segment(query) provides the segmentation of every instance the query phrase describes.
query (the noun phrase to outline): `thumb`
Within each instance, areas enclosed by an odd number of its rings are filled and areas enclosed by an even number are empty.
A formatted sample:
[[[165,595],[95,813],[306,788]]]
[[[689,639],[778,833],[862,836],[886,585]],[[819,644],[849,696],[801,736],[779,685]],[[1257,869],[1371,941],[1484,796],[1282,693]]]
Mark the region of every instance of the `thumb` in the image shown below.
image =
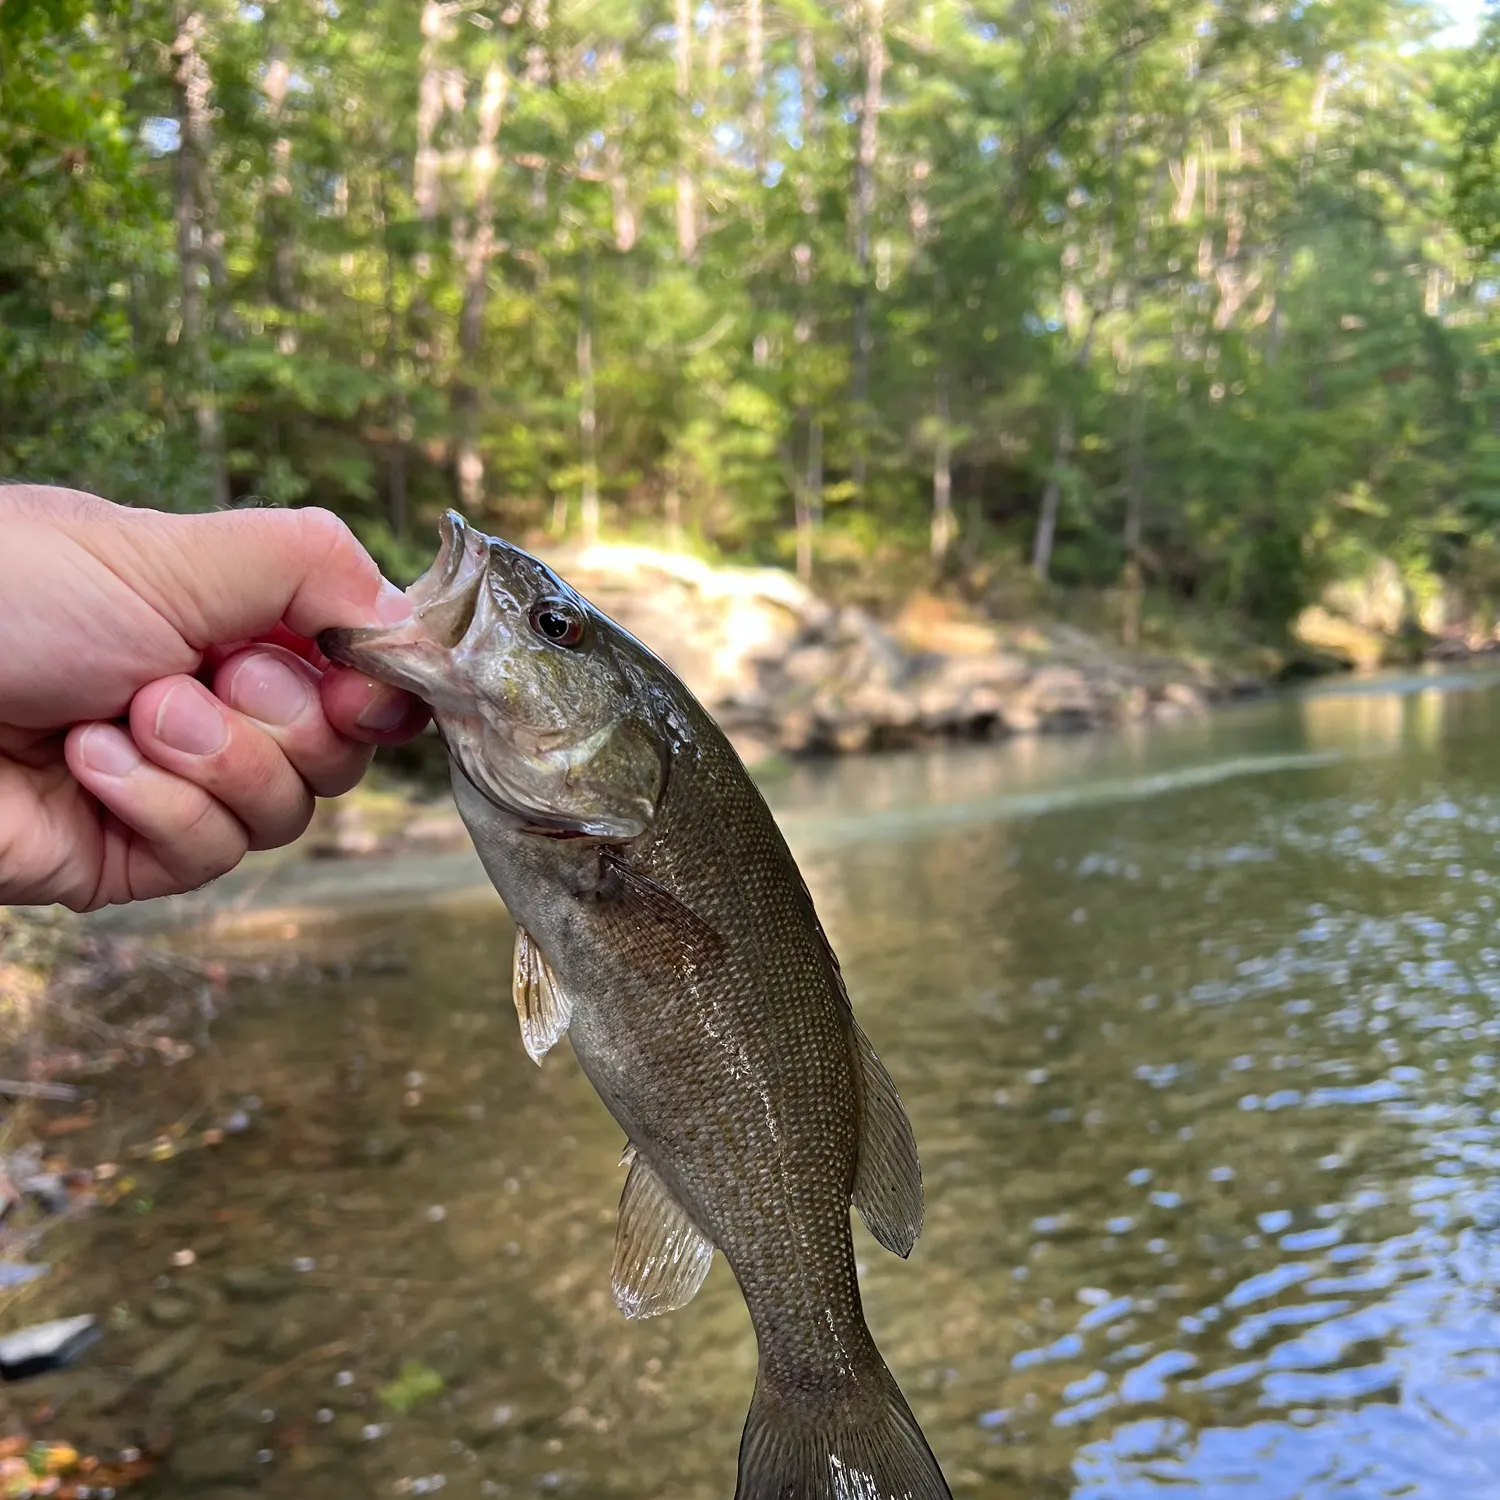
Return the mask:
[[[410,607],[401,591],[382,577],[376,564],[340,518],[325,509],[251,510],[182,515],[109,507],[118,526],[78,538],[131,583],[200,652],[215,643],[260,637],[281,622],[298,635],[313,639],[324,628],[372,623],[393,624],[409,618]],[[121,549],[113,558],[100,555],[113,543]]]

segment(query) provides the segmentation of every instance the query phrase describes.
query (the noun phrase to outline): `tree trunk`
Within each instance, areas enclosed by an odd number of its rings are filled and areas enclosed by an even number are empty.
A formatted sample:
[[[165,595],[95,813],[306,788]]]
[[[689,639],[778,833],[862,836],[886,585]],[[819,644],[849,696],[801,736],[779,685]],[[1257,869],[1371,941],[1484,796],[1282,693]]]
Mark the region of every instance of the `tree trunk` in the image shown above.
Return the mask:
[[[810,420],[808,432],[807,464],[805,485],[808,502],[810,523],[814,533],[823,521],[823,426],[820,418],[813,416]]]
[[[1055,427],[1052,471],[1043,495],[1033,553],[1033,572],[1040,583],[1048,580],[1061,499],[1062,472],[1071,459],[1075,441],[1073,401],[1073,392],[1070,388],[1064,392],[1059,404]],[[1097,302],[1088,313],[1078,345],[1069,367],[1071,372],[1080,373],[1086,368],[1102,308]]]
[[[458,504],[473,513],[483,500],[484,465],[479,450],[480,407],[478,369],[483,347],[484,318],[488,300],[488,274],[495,247],[494,224],[494,185],[498,163],[495,147],[507,92],[508,75],[501,61],[493,61],[487,69],[479,102],[476,142],[470,156],[470,219],[466,234],[456,235],[463,280],[459,327],[459,366],[453,392],[456,448],[455,475]]]
[[[629,185],[622,152],[618,138],[612,134],[607,137],[604,150],[612,202],[612,213],[615,249],[623,254],[630,251],[635,245],[638,234],[638,221],[629,193]]]
[[[805,168],[799,179],[799,206],[802,213],[810,216],[815,212],[814,181],[811,151],[817,128],[817,65],[814,36],[811,27],[803,26],[797,34],[797,62],[801,147],[801,153]]]
[[[766,160],[766,124],[764,58],[764,26],[762,0],[746,0],[746,63],[750,93],[748,110],[749,142],[752,166],[757,179],[764,173]]]
[[[679,256],[686,261],[692,260],[696,253],[698,240],[696,196],[691,145],[695,132],[692,113],[691,78],[692,14],[690,0],[675,0],[675,84],[678,108],[678,161],[676,171],[676,227]]]
[[[384,176],[377,174],[377,195],[379,219],[384,245],[382,297],[385,320],[385,368],[390,390],[387,401],[387,418],[392,432],[387,453],[387,519],[393,535],[399,540],[405,535],[408,517],[407,446],[411,437],[411,420],[400,368],[400,354],[403,330],[397,306],[395,257],[388,233],[390,217],[388,192]]]
[[[970,480],[966,508],[966,522],[963,530],[960,550],[963,563],[970,568],[975,567],[979,561],[984,527],[983,503],[985,467],[981,461]]]
[[[796,552],[796,574],[804,584],[811,584],[813,573],[812,450],[814,426],[809,409],[804,405],[798,408],[795,430],[804,431],[806,435],[807,452],[801,470],[793,468],[794,528]]]
[[[855,161],[853,203],[856,280],[853,326],[853,362],[851,392],[854,407],[854,480],[863,486],[867,463],[866,418],[873,347],[870,300],[871,225],[875,208],[879,117],[884,73],[883,18],[884,0],[859,0],[860,40],[863,80]]]
[[[1074,439],[1074,421],[1071,400],[1066,400],[1059,408],[1055,425],[1052,467],[1043,497],[1033,552],[1033,572],[1038,581],[1044,583],[1048,580],[1062,493],[1062,474],[1072,455]]]
[[[529,0],[527,7],[527,17],[532,36],[526,55],[525,74],[528,83],[538,86],[544,86],[555,76],[549,49],[550,11],[550,0]]]
[[[680,550],[683,544],[683,527],[679,461],[675,455],[670,459],[665,468],[666,486],[664,497],[664,506],[668,546],[675,550]]]
[[[600,512],[597,440],[597,418],[592,319],[587,261],[580,272],[580,301],[577,346],[577,361],[580,384],[580,402],[579,423],[584,462],[581,501],[581,523],[584,546],[597,543],[600,527]]]
[[[1126,503],[1123,540],[1125,555],[1122,595],[1122,640],[1127,647],[1139,645],[1142,607],[1143,582],[1141,552],[1145,495],[1145,457],[1144,446],[1147,391],[1145,381],[1137,375],[1130,421],[1125,496]]]
[[[933,506],[931,524],[930,549],[933,560],[940,568],[946,558],[955,535],[955,520],[952,506],[951,435],[948,372],[941,355],[937,379],[936,408],[937,429],[934,452],[933,481]]]
[[[618,131],[607,122],[603,127],[603,155],[612,204],[612,218],[615,248],[620,254],[628,253],[635,245],[638,235],[638,218],[630,196],[630,185]],[[619,43],[612,43],[602,50],[600,61],[602,70],[608,77],[612,90],[618,98],[618,86],[625,73],[623,49]]]
[[[286,316],[295,309],[295,270],[290,218],[292,144],[283,127],[290,72],[278,9],[268,6],[264,23],[267,29],[266,69],[261,83],[269,120],[276,133],[271,149],[263,209],[264,234],[269,246],[271,302]],[[279,354],[290,355],[297,351],[298,333],[289,316],[283,317],[277,331],[276,343]]]
[[[426,230],[437,218],[440,190],[440,157],[435,145],[437,129],[443,115],[445,84],[444,71],[438,64],[439,45],[447,36],[451,6],[443,0],[425,0],[421,18],[422,43],[419,56],[419,75],[416,126],[416,149],[413,168],[413,198],[418,218]],[[418,256],[417,270],[424,276],[430,273],[430,256],[424,253]]]
[[[710,120],[718,114],[719,92],[722,75],[724,6],[718,0],[710,0],[706,60],[706,79],[704,91],[704,104]]]
[[[227,506],[231,498],[222,425],[214,387],[212,352],[210,348],[211,311],[205,307],[204,280],[213,285],[208,246],[214,232],[209,177],[212,168],[210,123],[211,77],[200,48],[204,30],[203,16],[186,0],[180,0],[175,12],[174,77],[179,135],[175,212],[181,300],[181,340],[192,387],[192,399],[200,450],[206,468],[210,502],[217,507]]]
[[[557,73],[551,51],[550,32],[551,10],[550,0],[526,0],[526,15],[531,39],[526,51],[524,76],[528,86],[543,88],[556,83]],[[542,164],[532,170],[531,207],[540,215],[546,210],[548,201],[548,178],[546,166]],[[566,501],[559,497],[564,507],[564,519]]]

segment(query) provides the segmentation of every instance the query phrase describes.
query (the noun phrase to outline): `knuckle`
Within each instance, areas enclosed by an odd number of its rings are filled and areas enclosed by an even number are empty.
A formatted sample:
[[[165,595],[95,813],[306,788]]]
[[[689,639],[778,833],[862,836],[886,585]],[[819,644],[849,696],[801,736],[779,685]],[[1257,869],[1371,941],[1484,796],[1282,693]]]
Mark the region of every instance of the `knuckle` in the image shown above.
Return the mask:
[[[273,742],[264,746],[264,753],[244,756],[235,779],[233,803],[250,832],[254,848],[276,847],[289,841],[300,833],[311,813],[311,796],[291,757],[283,747]]]
[[[241,846],[234,857],[243,852],[243,833],[221,805],[209,793],[201,792],[197,796],[189,797],[173,832],[173,843],[182,848],[200,851],[206,857]]]
[[[227,872],[237,864],[248,848],[248,836],[233,815],[205,792],[183,806],[170,834],[157,845],[162,851],[162,863],[188,888]]]
[[[330,510],[320,507],[306,507],[293,512],[298,518],[307,562],[310,568],[338,553],[361,550],[353,532],[343,519]]]
[[[308,785],[315,795],[326,798],[340,796],[357,785],[363,776],[373,753],[373,747],[361,746],[340,747],[335,756],[314,767],[308,767],[303,773]]]

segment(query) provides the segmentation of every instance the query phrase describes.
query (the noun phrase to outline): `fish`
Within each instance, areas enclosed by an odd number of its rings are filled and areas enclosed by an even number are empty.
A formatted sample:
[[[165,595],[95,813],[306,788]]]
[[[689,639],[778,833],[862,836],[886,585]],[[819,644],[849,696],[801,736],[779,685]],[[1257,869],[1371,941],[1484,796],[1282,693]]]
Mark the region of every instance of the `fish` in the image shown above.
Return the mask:
[[[951,1500],[941,1469],[863,1317],[852,1238],[851,1203],[881,1245],[907,1258],[921,1230],[924,1200],[915,1137],[893,1081],[855,1017],[838,962],[795,861],[761,793],[712,717],[665,664],[535,557],[446,513],[435,563],[408,589],[412,619],[397,626],[328,630],[317,638],[325,656],[425,699],[448,751],[455,801],[487,873],[517,926],[512,985],[524,1048],[537,1063],[566,1033],[582,1070],[627,1137],[612,1277],[615,1302],[628,1319],[665,1313],[691,1301],[721,1251],[743,1292],[758,1344],[758,1371],[739,1450],[736,1500]]]

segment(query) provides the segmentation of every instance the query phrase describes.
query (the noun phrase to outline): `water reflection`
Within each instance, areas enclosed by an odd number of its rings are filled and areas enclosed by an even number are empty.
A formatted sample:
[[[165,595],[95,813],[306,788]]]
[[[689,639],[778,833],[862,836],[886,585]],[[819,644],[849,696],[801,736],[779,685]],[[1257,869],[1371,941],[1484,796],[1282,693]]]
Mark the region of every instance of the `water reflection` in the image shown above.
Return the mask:
[[[960,1495],[1125,1500],[1193,1494],[1275,1500],[1477,1496],[1500,1488],[1500,1189],[1500,944],[1495,935],[1499,693],[1314,698],[1230,715],[1143,741],[1058,744],[1053,768],[970,752],[806,773],[779,794],[795,836],[866,805],[908,822],[881,839],[802,838],[804,861],[863,1018],[908,1102],[923,1150],[929,1209],[925,1236],[907,1266],[860,1238],[870,1320]],[[327,939],[404,966],[250,1002],[218,1028],[213,1050],[139,1090],[124,1084],[104,1100],[100,1150],[116,1150],[178,1116],[255,1091],[254,1128],[223,1151],[150,1169],[139,1198],[84,1224],[80,1251],[11,1317],[123,1307],[99,1360],[52,1393],[170,1422],[193,1462],[222,1453],[219,1478],[284,1496],[411,1493],[436,1480],[462,1495],[727,1496],[755,1359],[743,1308],[721,1264],[690,1308],[643,1326],[622,1323],[607,1291],[620,1136],[562,1048],[538,1071],[522,1055],[507,997],[510,928],[489,906],[346,925]],[[912,805],[969,804],[1132,774],[1154,795],[1085,800],[969,823],[908,817]],[[375,1393],[411,1357],[440,1373],[442,1397],[397,1416]],[[189,1303],[193,1341],[162,1380],[136,1378],[165,1340],[160,1299]],[[1211,781],[1182,774],[1196,765],[1280,757],[1284,764]],[[162,1494],[202,1494],[206,1480],[179,1469]]]

